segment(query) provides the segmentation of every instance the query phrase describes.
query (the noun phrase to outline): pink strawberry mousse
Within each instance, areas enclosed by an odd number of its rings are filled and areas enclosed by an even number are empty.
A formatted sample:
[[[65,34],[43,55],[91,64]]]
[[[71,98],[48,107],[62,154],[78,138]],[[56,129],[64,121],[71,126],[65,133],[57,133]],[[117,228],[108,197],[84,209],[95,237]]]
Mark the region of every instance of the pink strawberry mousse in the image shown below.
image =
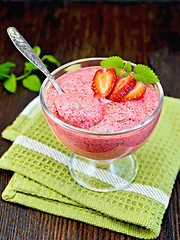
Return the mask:
[[[45,113],[45,115],[50,126],[57,138],[71,151],[80,156],[96,160],[101,161],[114,159],[128,155],[139,149],[149,137],[158,121],[161,110],[146,124],[136,129],[123,132],[116,132],[131,128],[143,122],[151,116],[155,111],[159,103],[159,98],[153,85],[147,85],[146,92],[140,99],[123,102],[114,102],[106,98],[98,97],[92,88],[92,80],[96,71],[101,67],[89,67],[67,73],[58,78],[57,81],[64,93],[60,95],[57,93],[53,86],[49,87],[45,95],[45,103],[50,112],[57,118],[70,125],[70,126],[65,125],[51,117],[50,115]],[[74,126],[79,128],[74,129]]]
[[[99,100],[91,95],[86,95],[83,93],[66,93],[59,95],[55,100],[55,105],[58,115],[59,118],[63,121],[67,123],[76,127],[87,129],[90,127],[95,125],[102,120],[103,116],[103,113],[101,105]]]
[[[89,68],[85,68],[72,72],[66,74],[60,77],[57,81],[64,92],[64,94],[58,95],[56,91],[53,87],[50,87],[47,92],[46,99],[46,104],[49,109],[56,117],[65,122],[76,127],[82,128],[88,130],[98,132],[111,132],[118,131],[133,127],[144,121],[150,117],[158,106],[158,97],[154,88],[152,85],[147,85],[146,91],[144,95],[140,99],[136,100],[129,101],[123,102],[115,102],[105,98],[98,97],[94,92],[92,88],[92,80],[96,71],[100,68],[98,67],[91,67]]]

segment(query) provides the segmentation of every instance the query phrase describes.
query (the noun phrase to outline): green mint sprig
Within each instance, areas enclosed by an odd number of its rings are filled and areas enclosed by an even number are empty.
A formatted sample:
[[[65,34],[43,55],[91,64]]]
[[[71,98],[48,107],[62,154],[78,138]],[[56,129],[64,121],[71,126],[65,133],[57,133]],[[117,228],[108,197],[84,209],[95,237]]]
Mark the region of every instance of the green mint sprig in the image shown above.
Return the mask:
[[[128,77],[126,76],[132,75],[135,79],[136,81],[140,81],[144,84],[146,85],[148,84],[152,84],[156,82],[159,82],[159,80],[157,76],[153,71],[152,69],[147,66],[142,64],[137,64],[132,70],[132,66],[130,61],[124,63],[123,59],[117,56],[113,56],[106,59],[102,60],[100,64],[102,68],[113,68],[117,71],[116,72],[117,77],[119,77],[122,69],[126,72],[124,74],[123,72],[123,77]]]
[[[17,89],[17,81],[22,81],[22,85],[29,90],[37,92],[39,92],[41,86],[41,82],[39,77],[31,72],[38,70],[38,68],[30,62],[29,61],[24,63],[24,74],[20,76],[17,76],[13,73],[11,73],[11,68],[15,67],[17,65],[11,62],[8,62],[0,64],[0,81],[3,81],[3,85],[6,90],[12,93],[15,93]],[[45,55],[40,59],[43,61],[47,60],[50,63],[54,63],[58,68],[60,65],[59,61],[53,56],[51,55]],[[36,46],[33,48],[37,55],[40,56],[41,52],[41,50],[39,46]],[[46,65],[45,63],[46,67],[49,67]]]
[[[106,59],[102,60],[100,64],[102,68],[114,68],[116,72],[116,74],[118,77],[121,73],[121,71],[123,67],[124,63],[122,59],[122,58],[115,56],[111,57],[110,57]]]

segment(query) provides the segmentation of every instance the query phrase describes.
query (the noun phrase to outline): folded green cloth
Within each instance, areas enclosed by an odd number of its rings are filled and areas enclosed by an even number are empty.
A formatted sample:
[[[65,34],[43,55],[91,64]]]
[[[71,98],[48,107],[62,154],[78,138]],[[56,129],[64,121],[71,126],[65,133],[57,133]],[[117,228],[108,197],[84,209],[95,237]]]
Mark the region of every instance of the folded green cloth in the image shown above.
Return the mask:
[[[39,104],[39,98],[34,99],[17,118],[13,124],[5,129],[1,136],[14,142],[7,152],[0,158],[0,168],[10,170],[15,172],[8,185],[1,196],[5,200],[21,204],[56,215],[70,218],[139,238],[150,239],[155,239],[159,235],[163,216],[168,205],[174,182],[178,173],[180,166],[180,100],[175,98],[165,97],[164,105],[160,119],[151,137],[135,154],[138,161],[138,173],[133,183],[124,190],[106,193],[95,192],[82,187],[71,177],[67,166],[67,162],[70,151],[65,148],[56,138],[51,131],[44,117]]]

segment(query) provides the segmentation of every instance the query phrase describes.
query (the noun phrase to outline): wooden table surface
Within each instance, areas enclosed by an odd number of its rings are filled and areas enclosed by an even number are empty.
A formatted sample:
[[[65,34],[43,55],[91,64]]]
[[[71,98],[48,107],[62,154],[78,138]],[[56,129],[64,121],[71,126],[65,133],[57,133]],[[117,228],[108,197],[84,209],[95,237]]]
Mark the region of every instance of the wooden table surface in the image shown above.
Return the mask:
[[[152,67],[160,79],[166,95],[174,97],[180,97],[180,3],[176,2],[172,3],[125,4],[79,3],[71,3],[64,5],[57,2],[45,3],[35,3],[0,3],[0,63],[8,61],[15,62],[17,65],[14,71],[17,75],[22,74],[25,59],[13,46],[6,33],[7,26],[15,26],[22,33],[32,46],[37,45],[41,47],[43,54],[52,54],[63,64],[73,60],[87,57],[119,55],[124,59],[134,62],[146,64]],[[58,217],[15,204],[6,202],[0,199],[0,240],[24,240],[47,239],[90,240],[102,239],[118,240],[131,240],[135,238],[62,217]],[[3,85],[0,81],[0,133],[8,124],[9,126],[27,104],[39,94],[26,90],[19,81],[17,92],[14,94],[9,93],[3,89]],[[180,178],[178,176],[174,186],[169,206],[164,216],[160,236],[156,239],[173,240],[179,240],[180,229],[179,225],[180,221]],[[8,171],[0,170],[0,195],[12,177],[12,172]],[[0,138],[0,156],[7,151],[12,143]],[[44,76],[40,74],[41,79],[43,82]]]

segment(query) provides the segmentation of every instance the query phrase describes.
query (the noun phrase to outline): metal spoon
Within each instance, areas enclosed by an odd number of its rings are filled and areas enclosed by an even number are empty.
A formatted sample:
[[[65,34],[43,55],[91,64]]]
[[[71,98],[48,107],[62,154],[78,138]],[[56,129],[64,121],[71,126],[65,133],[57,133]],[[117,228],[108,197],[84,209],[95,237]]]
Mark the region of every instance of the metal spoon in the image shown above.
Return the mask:
[[[48,70],[44,64],[41,60],[28,43],[17,30],[17,29],[13,27],[9,27],[7,30],[7,32],[10,38],[16,47],[24,56],[26,58],[31,62],[40,70],[46,75],[55,88],[59,94],[61,94],[63,93],[60,87],[54,78]]]

